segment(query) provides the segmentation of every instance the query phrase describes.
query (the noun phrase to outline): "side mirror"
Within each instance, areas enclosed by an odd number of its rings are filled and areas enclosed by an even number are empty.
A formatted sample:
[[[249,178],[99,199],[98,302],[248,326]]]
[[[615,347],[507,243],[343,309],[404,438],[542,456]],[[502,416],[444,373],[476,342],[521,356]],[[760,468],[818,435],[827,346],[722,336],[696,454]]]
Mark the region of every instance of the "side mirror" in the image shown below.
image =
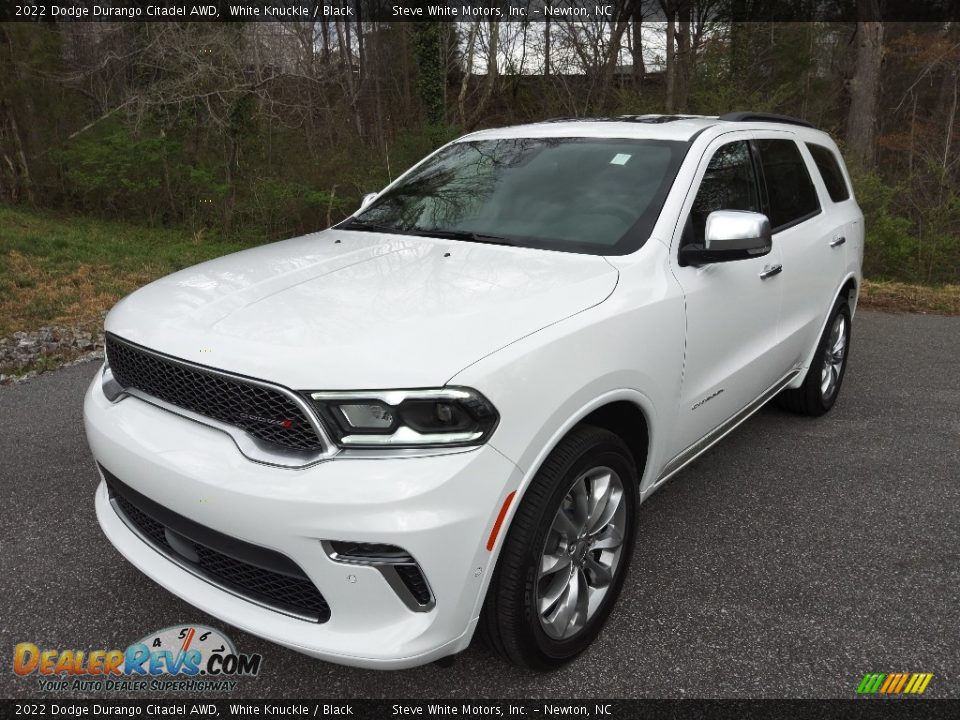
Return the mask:
[[[364,195],[361,201],[360,208],[361,210],[367,207],[371,203],[375,200],[379,193],[369,193]]]
[[[772,248],[772,238],[769,220],[764,214],[754,212],[731,210],[718,210],[710,213],[706,219],[704,244],[688,244],[681,247],[679,253],[680,264],[684,266],[733,261],[768,255]]]

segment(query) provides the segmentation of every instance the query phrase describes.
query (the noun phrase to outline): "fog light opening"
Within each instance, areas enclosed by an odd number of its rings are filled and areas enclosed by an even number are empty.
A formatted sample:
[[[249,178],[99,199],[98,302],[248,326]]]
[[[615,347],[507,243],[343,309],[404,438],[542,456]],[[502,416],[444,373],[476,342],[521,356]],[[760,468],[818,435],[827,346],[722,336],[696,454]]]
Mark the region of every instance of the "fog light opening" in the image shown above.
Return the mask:
[[[372,567],[379,571],[388,584],[407,608],[415,612],[427,612],[435,607],[435,597],[423,571],[412,555],[402,548],[390,544],[325,540],[320,543],[331,561],[351,565]]]

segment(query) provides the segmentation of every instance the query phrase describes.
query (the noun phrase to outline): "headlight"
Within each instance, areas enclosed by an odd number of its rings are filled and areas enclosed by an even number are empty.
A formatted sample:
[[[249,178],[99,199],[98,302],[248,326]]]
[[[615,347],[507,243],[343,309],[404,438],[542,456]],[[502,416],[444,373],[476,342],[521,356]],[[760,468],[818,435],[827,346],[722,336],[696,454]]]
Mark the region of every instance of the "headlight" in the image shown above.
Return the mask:
[[[309,392],[310,396],[340,446],[345,448],[362,447],[438,447],[479,445],[486,441],[498,422],[499,416],[490,402],[478,392],[469,388],[448,387],[435,389],[339,392],[333,391]]]

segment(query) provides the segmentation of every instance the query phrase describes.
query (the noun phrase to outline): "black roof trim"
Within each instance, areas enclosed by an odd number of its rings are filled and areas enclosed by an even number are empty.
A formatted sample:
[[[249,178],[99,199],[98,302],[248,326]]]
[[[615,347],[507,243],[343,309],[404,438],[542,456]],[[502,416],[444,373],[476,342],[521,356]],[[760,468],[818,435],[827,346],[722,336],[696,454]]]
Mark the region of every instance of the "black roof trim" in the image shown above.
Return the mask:
[[[740,122],[768,122],[788,124],[811,128],[816,128],[813,124],[807,121],[789,116],[771,113],[757,112],[742,111],[736,112],[728,113],[719,117],[719,121]]]
[[[688,119],[700,119],[699,116],[683,115],[623,115],[614,117],[560,117],[542,121],[546,123],[571,122],[626,122],[658,124]]]

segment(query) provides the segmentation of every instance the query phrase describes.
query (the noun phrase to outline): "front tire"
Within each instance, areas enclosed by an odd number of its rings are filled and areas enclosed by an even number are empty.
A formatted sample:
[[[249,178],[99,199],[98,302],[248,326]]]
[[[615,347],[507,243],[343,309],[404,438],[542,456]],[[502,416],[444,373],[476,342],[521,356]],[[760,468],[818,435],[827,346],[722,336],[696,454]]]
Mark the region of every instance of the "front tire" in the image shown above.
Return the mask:
[[[836,402],[845,373],[849,353],[851,334],[851,314],[848,300],[845,295],[840,295],[832,311],[803,384],[799,388],[783,391],[777,398],[778,405],[789,411],[810,416],[821,416],[830,410]]]
[[[537,670],[552,670],[571,660],[588,647],[601,630],[621,590],[633,550],[639,480],[631,452],[617,435],[600,428],[583,425],[574,428],[552,451],[527,490],[511,524],[481,614],[479,632],[494,651],[516,665]]]

